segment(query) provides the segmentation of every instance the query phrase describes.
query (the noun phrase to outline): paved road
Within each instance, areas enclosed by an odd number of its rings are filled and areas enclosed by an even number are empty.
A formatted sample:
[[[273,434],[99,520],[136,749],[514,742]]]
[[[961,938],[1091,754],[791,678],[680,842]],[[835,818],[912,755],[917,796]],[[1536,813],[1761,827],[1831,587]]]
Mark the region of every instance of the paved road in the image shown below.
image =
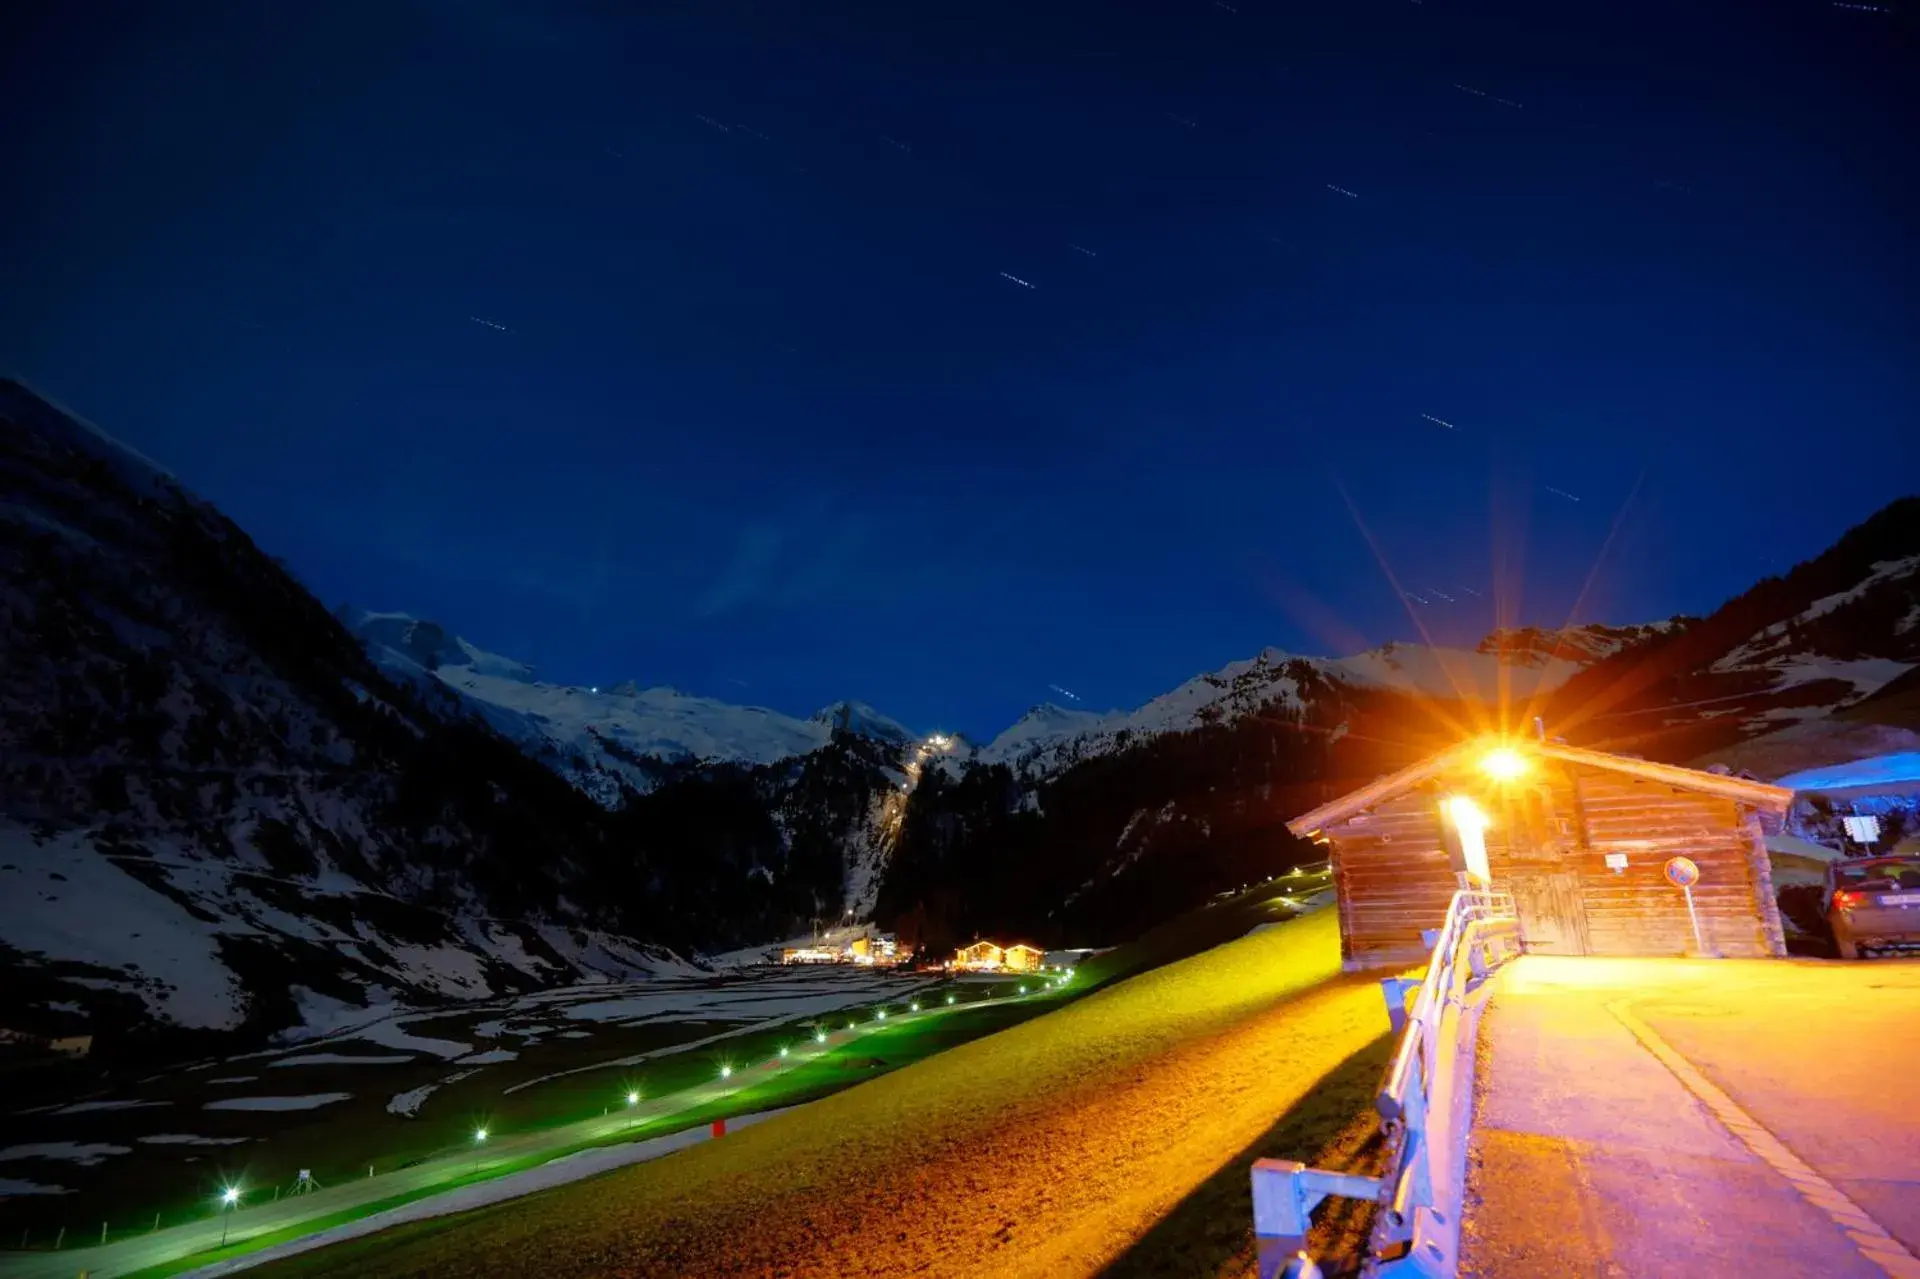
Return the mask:
[[[1462,1273],[1482,1279],[1526,1279],[1557,1275],[1765,1275],[1920,1278],[1920,1089],[1912,1074],[1920,1056],[1920,962],[1722,961],[1526,957],[1499,974],[1481,1030],[1476,1123],[1471,1142]]]
[[[508,1165],[611,1138],[645,1121],[667,1118],[721,1101],[746,1084],[762,1082],[872,1034],[883,1027],[867,1021],[856,1028],[835,1030],[824,1045],[805,1040],[793,1048],[789,1057],[743,1068],[730,1078],[652,1099],[612,1115],[530,1132],[490,1134],[485,1144],[395,1171],[324,1188],[312,1194],[235,1210],[225,1222],[217,1215],[136,1238],[96,1246],[0,1255],[0,1279],[71,1279],[82,1271],[94,1279],[108,1279],[220,1248],[224,1232],[228,1242],[244,1241],[382,1202],[467,1181],[477,1172],[507,1171]],[[929,1018],[1019,999],[1013,996],[928,1009],[918,1014],[900,1013],[893,1019]]]

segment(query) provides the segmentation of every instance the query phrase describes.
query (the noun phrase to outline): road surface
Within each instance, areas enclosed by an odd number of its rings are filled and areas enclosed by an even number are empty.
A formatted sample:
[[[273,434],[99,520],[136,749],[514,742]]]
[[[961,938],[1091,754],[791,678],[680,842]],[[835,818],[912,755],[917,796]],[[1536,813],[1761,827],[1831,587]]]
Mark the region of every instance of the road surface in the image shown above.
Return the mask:
[[[478,1174],[512,1175],[507,1170],[543,1156],[556,1156],[584,1145],[611,1140],[644,1122],[668,1118],[722,1101],[745,1085],[763,1082],[882,1030],[877,1022],[833,1031],[824,1045],[805,1040],[791,1049],[790,1056],[739,1069],[731,1078],[650,1099],[611,1115],[524,1133],[493,1133],[471,1148],[380,1175],[329,1186],[310,1194],[237,1209],[226,1220],[211,1211],[205,1219],[98,1246],[0,1254],[0,1279],[71,1279],[83,1271],[92,1279],[108,1279],[195,1256],[230,1244],[307,1225],[390,1201],[469,1183]],[[895,1015],[895,1021],[937,1017],[1019,999],[1012,996]],[[603,1169],[604,1163],[579,1164],[581,1177]]]
[[[1920,1278],[1920,1094],[1912,1072],[1920,1057],[1920,961],[1654,960],[1528,956],[1498,974],[1481,1028],[1461,1273],[1479,1279],[1523,1279],[1551,1275],[1744,1275]]]

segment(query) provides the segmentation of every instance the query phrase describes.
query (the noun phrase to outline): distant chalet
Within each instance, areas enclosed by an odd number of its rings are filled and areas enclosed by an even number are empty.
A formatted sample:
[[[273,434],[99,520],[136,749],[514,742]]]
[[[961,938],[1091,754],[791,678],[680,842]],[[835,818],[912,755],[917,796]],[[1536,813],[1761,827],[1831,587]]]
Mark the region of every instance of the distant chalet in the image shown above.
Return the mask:
[[[1667,956],[1697,953],[1684,895],[1663,873],[1670,858],[1690,858],[1700,873],[1692,891],[1706,953],[1723,956],[1781,956],[1785,950],[1762,827],[1778,830],[1794,792],[1764,783],[1545,741],[1483,738],[1463,742],[1293,819],[1289,831],[1329,845],[1346,969],[1416,965],[1428,956],[1420,933],[1440,926],[1455,889],[1480,883],[1512,894],[1527,950],[1542,954]]]
[[[977,941],[958,950],[948,967],[956,971],[985,972],[1020,972],[1037,971],[1045,965],[1045,953],[1038,948],[1024,943],[1016,943],[1003,947],[992,941]]]

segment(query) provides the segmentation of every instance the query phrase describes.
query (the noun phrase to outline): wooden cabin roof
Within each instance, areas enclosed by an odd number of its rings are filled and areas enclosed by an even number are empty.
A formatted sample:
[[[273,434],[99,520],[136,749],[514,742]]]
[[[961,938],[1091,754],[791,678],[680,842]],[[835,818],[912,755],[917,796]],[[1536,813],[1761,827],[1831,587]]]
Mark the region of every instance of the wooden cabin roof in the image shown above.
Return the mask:
[[[1286,823],[1295,836],[1312,836],[1327,826],[1361,813],[1469,762],[1494,749],[1505,748],[1524,754],[1629,775],[1644,781],[1732,800],[1767,812],[1784,813],[1792,803],[1794,791],[1765,783],[1552,742],[1489,738],[1464,741],[1322,805]]]

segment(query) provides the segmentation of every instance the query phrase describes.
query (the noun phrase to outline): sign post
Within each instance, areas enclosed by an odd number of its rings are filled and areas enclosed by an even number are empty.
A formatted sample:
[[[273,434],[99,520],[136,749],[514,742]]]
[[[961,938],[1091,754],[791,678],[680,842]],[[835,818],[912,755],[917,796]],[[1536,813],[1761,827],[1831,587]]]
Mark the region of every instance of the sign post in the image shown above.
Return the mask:
[[[1664,867],[1664,873],[1669,882],[1682,889],[1685,899],[1697,953],[1705,956],[1708,952],[1702,937],[1696,909],[1691,894],[1691,888],[1700,879],[1700,872],[1696,863],[1683,855],[1668,859]]]

